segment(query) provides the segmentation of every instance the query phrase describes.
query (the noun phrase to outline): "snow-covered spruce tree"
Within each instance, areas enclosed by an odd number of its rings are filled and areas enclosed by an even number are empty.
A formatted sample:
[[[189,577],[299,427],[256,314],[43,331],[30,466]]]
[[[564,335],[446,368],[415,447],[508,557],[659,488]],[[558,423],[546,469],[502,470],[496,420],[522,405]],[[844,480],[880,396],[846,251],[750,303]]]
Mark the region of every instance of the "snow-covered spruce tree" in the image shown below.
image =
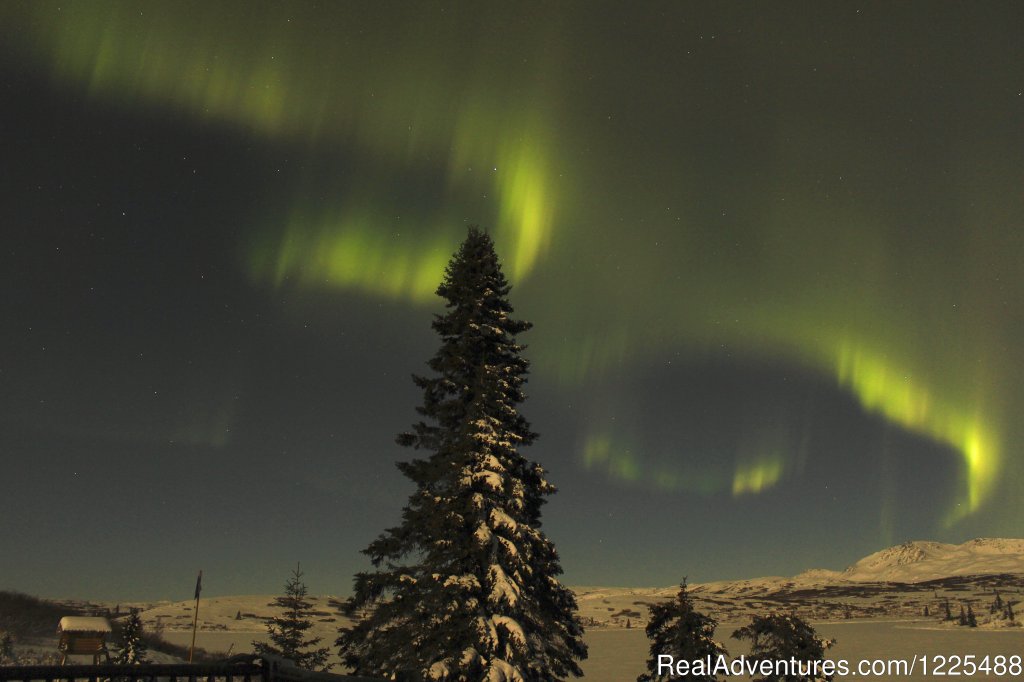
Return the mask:
[[[143,638],[143,625],[139,610],[132,608],[122,627],[120,652],[115,662],[122,664],[140,664],[148,662],[146,658],[147,654],[147,646]]]
[[[423,392],[422,419],[397,442],[430,454],[397,466],[415,485],[398,526],[387,530],[365,550],[376,570],[356,574],[354,594],[346,605],[348,614],[363,616],[353,627],[342,629],[338,642],[342,659],[358,673],[400,680],[445,680],[453,682],[550,682],[582,674],[578,664],[587,653],[574,595],[556,579],[562,570],[553,543],[540,531],[543,498],[555,492],[542,467],[524,458],[517,450],[537,438],[518,409],[528,367],[516,338],[532,325],[512,318],[509,290],[490,236],[474,227],[450,262],[438,291],[448,309],[431,324],[441,338],[440,348],[428,364],[435,376],[413,378]]]
[[[741,640],[746,639],[752,644],[748,658],[756,667],[762,661],[787,661],[794,660],[799,663],[798,670],[789,671],[797,674],[781,675],[771,675],[755,678],[755,682],[814,682],[820,680],[831,680],[834,676],[822,674],[821,670],[814,671],[814,663],[825,661],[825,651],[835,645],[835,641],[819,638],[811,625],[794,614],[769,613],[765,616],[754,615],[750,624],[735,631],[731,637]]]
[[[715,619],[696,610],[688,592],[685,578],[676,597],[673,601],[654,604],[649,607],[650,618],[645,632],[651,641],[650,654],[647,664],[648,672],[638,677],[636,682],[666,682],[670,680],[690,680],[713,681],[719,679],[709,671],[703,675],[688,674],[681,676],[673,674],[657,674],[658,655],[668,655],[677,660],[697,661],[710,657],[713,667],[718,656],[727,654],[726,649],[713,638],[717,623]]]
[[[253,641],[254,653],[261,656],[269,654],[283,657],[292,661],[300,668],[317,671],[327,671],[333,666],[326,663],[329,656],[329,648],[313,648],[322,641],[319,637],[304,639],[308,630],[312,627],[311,617],[313,613],[312,603],[307,600],[307,588],[302,579],[301,567],[298,565],[285,585],[285,595],[275,598],[275,605],[284,610],[283,615],[274,618],[266,624],[271,643]]]
[[[121,630],[121,653],[118,654],[117,663],[127,665],[132,665],[148,663],[145,657],[148,649],[142,636],[142,618],[137,608],[130,609]]]

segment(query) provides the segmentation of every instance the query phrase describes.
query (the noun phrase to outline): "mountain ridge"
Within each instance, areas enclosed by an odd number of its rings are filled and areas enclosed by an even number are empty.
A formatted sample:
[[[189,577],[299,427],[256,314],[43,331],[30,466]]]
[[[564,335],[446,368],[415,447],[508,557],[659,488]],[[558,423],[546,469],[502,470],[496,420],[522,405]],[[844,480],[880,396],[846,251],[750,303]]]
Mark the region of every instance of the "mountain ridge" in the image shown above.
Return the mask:
[[[1007,573],[1024,573],[1024,540],[1005,538],[975,538],[958,545],[931,541],[912,541],[884,549],[864,557],[839,574],[841,579],[856,582],[893,582],[914,583],[956,576],[975,575],[989,575]]]

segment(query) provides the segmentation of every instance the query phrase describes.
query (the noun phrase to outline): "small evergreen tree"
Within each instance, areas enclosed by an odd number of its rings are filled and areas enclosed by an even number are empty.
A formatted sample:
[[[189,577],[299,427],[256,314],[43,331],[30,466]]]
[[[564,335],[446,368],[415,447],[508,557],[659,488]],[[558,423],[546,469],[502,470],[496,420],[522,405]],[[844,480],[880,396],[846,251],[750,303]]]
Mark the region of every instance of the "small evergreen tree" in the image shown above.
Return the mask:
[[[312,603],[307,600],[307,588],[302,579],[301,567],[298,565],[285,585],[285,595],[275,599],[275,605],[284,610],[283,615],[274,618],[266,625],[271,643],[253,641],[253,650],[258,655],[275,655],[291,660],[300,668],[317,671],[328,671],[333,665],[326,663],[329,656],[329,648],[314,648],[323,639],[318,637],[305,639],[307,631],[313,626],[310,618],[313,614]]]
[[[967,626],[967,618],[965,610],[963,605],[961,604],[960,614],[958,620],[958,626]]]
[[[924,617],[928,617],[930,615],[929,612],[929,608],[926,604],[924,607],[923,614]]]
[[[990,608],[990,613],[995,614],[1000,613],[1004,611],[1004,606],[1003,601],[999,595],[998,591],[995,591],[995,597],[993,602]]]
[[[952,621],[953,618],[949,602],[947,599],[944,603],[944,621]]]
[[[1013,609],[1013,602],[1007,600],[1006,605],[1006,619],[1011,622],[1015,622],[1015,615]]]
[[[148,662],[146,658],[147,652],[147,646],[143,636],[143,625],[139,609],[131,608],[123,626],[121,634],[120,652],[116,659],[117,664],[140,664]]]
[[[713,664],[719,655],[726,655],[726,649],[712,638],[717,624],[715,619],[696,610],[687,591],[686,579],[680,584],[680,590],[673,601],[655,604],[649,607],[650,617],[645,631],[650,641],[650,657],[647,662],[648,672],[639,676],[636,682],[666,682],[670,680],[699,680],[707,682],[719,679],[709,671],[704,675],[688,674],[684,676],[657,674],[658,655],[670,655],[677,660],[696,661],[710,656]]]
[[[811,625],[795,615],[771,613],[766,616],[753,616],[750,624],[735,631],[731,637],[741,640],[749,640],[751,644],[749,658],[756,667],[762,661],[798,661],[800,669],[790,673],[806,672],[810,674],[771,675],[755,678],[755,682],[813,682],[819,680],[831,680],[833,676],[821,674],[820,668],[815,675],[814,664],[825,660],[825,651],[834,645],[835,640],[820,639]]]
[[[517,451],[537,438],[518,410],[529,366],[515,337],[531,328],[529,323],[513,319],[508,285],[489,235],[472,227],[448,266],[437,294],[446,300],[447,311],[432,322],[442,344],[428,364],[434,376],[413,378],[423,393],[423,404],[416,410],[425,418],[398,439],[399,444],[430,453],[424,458],[397,464],[401,472],[415,484],[399,526],[387,530],[365,550],[376,570],[357,574],[352,598],[346,603],[345,613],[364,616],[351,628],[343,628],[337,642],[343,659],[357,674],[407,680],[552,682],[583,674],[577,662],[587,656],[574,595],[556,579],[562,572],[555,547],[540,529],[543,498],[556,492],[540,465],[529,461]]]
[[[977,627],[977,621],[971,605],[969,604],[967,608],[967,612],[966,623],[968,627]]]
[[[0,631],[0,664],[7,665],[16,663],[16,658],[13,646],[13,639],[10,633],[5,630]]]

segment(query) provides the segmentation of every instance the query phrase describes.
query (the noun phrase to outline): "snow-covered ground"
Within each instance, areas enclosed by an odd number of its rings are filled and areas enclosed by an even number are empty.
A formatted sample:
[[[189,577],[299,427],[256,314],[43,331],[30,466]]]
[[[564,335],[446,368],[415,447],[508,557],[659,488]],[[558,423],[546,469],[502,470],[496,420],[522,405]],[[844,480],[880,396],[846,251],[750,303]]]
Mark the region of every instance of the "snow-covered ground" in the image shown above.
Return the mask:
[[[1024,653],[1024,630],[989,612],[997,591],[1003,601],[1014,601],[1018,624],[1024,619],[1024,540],[982,539],[954,545],[931,542],[908,543],[867,556],[844,571],[810,570],[791,578],[774,577],[690,585],[691,594],[698,608],[720,621],[717,637],[734,656],[745,651],[730,635],[738,627],[748,622],[750,615],[775,610],[796,612],[812,621],[822,636],[839,640],[829,656],[851,660],[961,654],[1008,655]],[[587,680],[602,682],[631,682],[643,670],[649,644],[643,632],[650,604],[674,597],[678,586],[650,588],[575,587],[591,656],[583,665]],[[252,641],[266,639],[266,620],[277,614],[273,595],[243,595],[201,599],[197,645],[211,652],[250,652]],[[165,639],[182,646],[190,644],[194,601],[120,604],[122,614],[131,606],[140,606],[146,631],[160,631]],[[341,603],[337,597],[310,597],[315,609],[313,634],[323,638],[322,645],[333,649],[338,628],[350,622],[339,613]],[[940,622],[947,602],[955,617],[962,607],[972,606],[981,626],[973,629]],[[920,676],[900,679],[930,679]]]
[[[1007,656],[1024,653],[1024,634],[1020,631],[988,631],[959,628],[935,628],[931,622],[865,620],[848,622],[815,624],[819,635],[837,640],[827,657],[833,660],[845,659],[855,664],[861,660],[890,659],[909,659],[916,656],[928,657],[973,654],[980,660],[983,656]],[[583,665],[586,681],[591,682],[631,682],[643,671],[648,653],[648,643],[641,630],[606,629],[589,631],[586,638],[590,649],[590,658]],[[724,623],[716,630],[716,638],[726,646],[731,656],[747,653],[748,649],[729,635],[743,623]],[[938,679],[923,674],[918,662],[916,674],[897,678],[910,682]],[[875,679],[896,679],[887,675]]]
[[[979,657],[1024,653],[1024,632],[1020,629],[998,631],[939,626],[932,620],[918,621],[858,620],[854,621],[815,623],[820,635],[838,640],[828,654],[833,661],[842,658],[855,662],[861,660],[943,656],[973,654]],[[586,633],[586,640],[590,649],[590,657],[582,665],[587,682],[631,682],[643,671],[648,651],[648,642],[641,628],[593,628]],[[212,651],[246,652],[251,650],[251,640],[265,638],[265,632],[234,629],[201,631],[197,636],[197,645]],[[746,648],[729,635],[744,622],[731,622],[718,625],[717,639],[725,644],[732,656],[746,653]],[[173,643],[188,645],[192,636],[189,630],[164,631],[166,636]],[[899,678],[910,682],[930,679],[919,672],[915,675]],[[32,648],[40,656],[51,651],[50,647],[38,646]],[[157,656],[160,661],[168,661],[166,656]]]
[[[909,658],[923,655],[928,657],[973,654],[980,658],[985,655],[1011,655],[1024,653],[1024,632],[1020,629],[996,631],[954,627],[942,628],[933,621],[895,621],[863,620],[856,621],[817,623],[816,627],[820,636],[837,639],[837,643],[829,652],[829,658],[836,660],[841,658],[856,662],[861,660]],[[649,644],[642,629],[602,628],[589,630],[585,636],[591,654],[582,665],[587,682],[632,682],[644,669]],[[251,638],[262,638],[261,634],[236,631],[200,633],[197,644],[211,650],[226,650],[233,645],[232,652],[249,651]],[[731,633],[746,622],[721,623],[716,634],[732,656],[747,653],[747,648],[743,644],[730,638]],[[174,632],[167,637],[172,641],[187,645],[191,636],[190,632]],[[917,674],[900,680],[926,680],[935,678]]]

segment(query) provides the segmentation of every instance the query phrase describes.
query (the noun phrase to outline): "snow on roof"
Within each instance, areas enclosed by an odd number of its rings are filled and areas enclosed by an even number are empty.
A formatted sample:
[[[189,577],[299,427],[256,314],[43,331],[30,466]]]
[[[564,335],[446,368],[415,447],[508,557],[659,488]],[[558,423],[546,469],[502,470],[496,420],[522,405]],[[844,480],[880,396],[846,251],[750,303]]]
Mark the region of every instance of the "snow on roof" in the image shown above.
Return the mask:
[[[108,620],[102,617],[92,617],[66,616],[59,621],[58,632],[97,633],[109,633],[113,631]]]

